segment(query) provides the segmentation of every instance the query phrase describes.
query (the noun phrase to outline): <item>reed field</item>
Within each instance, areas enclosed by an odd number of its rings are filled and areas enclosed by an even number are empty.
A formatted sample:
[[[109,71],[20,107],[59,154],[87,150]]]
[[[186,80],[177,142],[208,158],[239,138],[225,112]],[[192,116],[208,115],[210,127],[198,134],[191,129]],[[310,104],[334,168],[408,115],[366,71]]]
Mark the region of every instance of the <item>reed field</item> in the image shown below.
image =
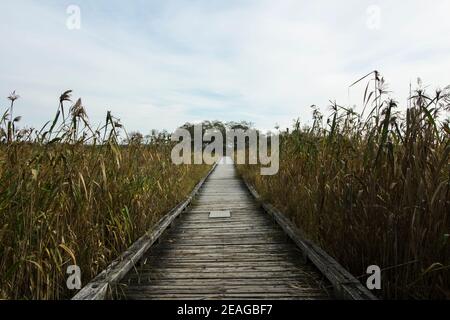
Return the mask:
[[[260,175],[260,165],[238,165],[238,172],[256,188],[263,198],[289,217],[309,239],[315,242],[360,280],[365,282],[367,266],[376,265],[382,269],[382,289],[375,293],[384,299],[450,299],[450,129],[449,125],[450,87],[430,93],[419,82],[405,106],[389,98],[384,79],[375,71],[363,94],[361,113],[332,102],[330,115],[325,118],[316,106],[312,106],[313,120],[307,127],[297,120],[292,130],[280,131],[280,171],[272,176]],[[92,127],[81,99],[71,101],[72,91],[67,91],[60,96],[55,117],[40,129],[19,128],[20,98],[14,91],[9,97],[9,106],[0,120],[0,299],[68,299],[75,293],[66,287],[68,265],[81,266],[83,286],[147,231],[166,213],[185,198],[210,169],[208,165],[173,165],[171,158],[173,144],[168,133],[155,133],[145,136],[139,133],[128,133],[117,118],[108,111],[103,125]]]
[[[15,128],[21,119],[15,116],[16,109],[20,109],[20,98],[14,92],[9,98],[10,106],[0,119],[0,299],[60,299],[69,298],[75,293],[66,289],[66,268],[70,265],[81,266],[83,285],[102,270],[134,241],[141,236],[175,205],[183,200],[209,169],[207,165],[177,166],[172,164],[170,156],[172,146],[166,135],[156,134],[146,138],[137,133],[127,135],[118,120],[108,113],[104,125],[95,129],[91,126],[81,101],[71,102],[69,91],[61,95],[55,118],[40,130]],[[119,130],[126,135],[125,141],[120,140]]]
[[[449,110],[450,96],[448,87],[431,93],[426,91],[419,82],[406,106],[388,98],[383,79],[375,72],[375,78],[367,85],[363,99],[363,114],[332,102],[330,118],[325,119],[317,107],[313,107],[313,124],[307,127],[295,122],[294,129],[281,133],[280,144],[280,172],[275,176],[261,176],[258,165],[239,165],[238,169],[241,175],[255,187],[265,200],[271,203],[295,222],[308,238],[316,242],[354,275],[364,282],[367,266],[378,265],[382,270],[382,289],[376,294],[385,299],[450,299],[450,172],[449,159],[450,147]]]

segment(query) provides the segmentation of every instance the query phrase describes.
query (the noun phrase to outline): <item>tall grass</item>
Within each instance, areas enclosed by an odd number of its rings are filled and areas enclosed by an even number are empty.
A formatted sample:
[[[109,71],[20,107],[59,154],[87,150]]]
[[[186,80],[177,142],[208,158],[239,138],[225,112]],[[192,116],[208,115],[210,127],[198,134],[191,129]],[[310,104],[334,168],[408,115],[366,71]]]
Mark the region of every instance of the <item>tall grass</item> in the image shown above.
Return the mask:
[[[331,107],[332,113],[324,125],[323,116],[316,107],[313,112],[313,126],[302,128],[297,121],[293,131],[281,133],[280,173],[274,176],[260,176],[258,167],[246,165],[238,167],[241,174],[254,185],[264,198],[290,217],[310,238],[318,243],[356,276],[364,275],[369,265],[379,265],[382,270],[382,291],[377,293],[385,298],[396,299],[414,298],[419,299],[450,298],[450,173],[449,158],[450,148],[448,115],[450,100],[449,87],[430,96],[419,83],[418,89],[413,93],[406,111],[401,111],[394,100],[387,99],[384,82],[377,73],[366,89],[363,100],[364,114],[357,114],[352,110],[333,103]]]
[[[83,284],[89,281],[135,240],[142,235],[165,213],[184,198],[207,172],[208,166],[174,166],[170,160],[171,145],[166,136],[153,135],[148,143],[143,143],[140,134],[126,135],[126,144],[119,141],[119,130],[124,130],[118,120],[108,113],[104,125],[94,129],[90,124],[81,100],[71,103],[69,91],[61,95],[55,118],[40,130],[26,129],[18,130],[15,125],[21,119],[11,117],[18,95],[10,96],[11,106],[0,120],[0,298],[13,299],[56,299],[67,298],[74,294],[66,289],[66,266],[75,264],[81,267]]]

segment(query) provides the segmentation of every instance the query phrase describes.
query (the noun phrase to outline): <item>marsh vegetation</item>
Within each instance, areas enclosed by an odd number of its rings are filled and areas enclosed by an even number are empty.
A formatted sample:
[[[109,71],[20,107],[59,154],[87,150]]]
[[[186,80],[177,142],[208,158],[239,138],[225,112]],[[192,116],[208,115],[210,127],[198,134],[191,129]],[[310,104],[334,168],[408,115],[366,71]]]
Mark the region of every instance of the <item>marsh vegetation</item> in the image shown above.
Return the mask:
[[[418,88],[412,93],[407,106],[401,106],[394,100],[387,98],[387,90],[383,79],[375,72],[375,78],[367,85],[363,99],[363,112],[359,113],[336,103],[331,103],[331,114],[326,120],[317,107],[313,106],[313,125],[302,127],[297,120],[292,131],[280,133],[280,171],[276,176],[260,176],[258,166],[243,165],[238,167],[241,174],[250,181],[264,198],[290,217],[310,239],[316,242],[356,276],[364,276],[369,265],[379,265],[382,270],[382,291],[378,294],[385,298],[414,298],[418,299],[439,298],[450,298],[450,168],[449,164],[450,142],[450,132],[448,119],[450,92],[448,87],[430,94],[418,82]]]
[[[11,105],[0,120],[0,299],[57,299],[68,298],[75,293],[66,289],[66,268],[70,265],[81,266],[83,285],[101,271],[134,241],[141,236],[169,210],[184,199],[209,169],[206,165],[189,166],[172,164],[170,157],[172,145],[166,134],[154,134],[144,138],[140,133],[127,134],[118,120],[108,113],[104,124],[97,128],[92,128],[81,100],[72,103],[70,90],[61,95],[55,118],[41,129],[16,129],[19,118],[13,116],[14,107],[20,100],[15,93],[10,96]]]

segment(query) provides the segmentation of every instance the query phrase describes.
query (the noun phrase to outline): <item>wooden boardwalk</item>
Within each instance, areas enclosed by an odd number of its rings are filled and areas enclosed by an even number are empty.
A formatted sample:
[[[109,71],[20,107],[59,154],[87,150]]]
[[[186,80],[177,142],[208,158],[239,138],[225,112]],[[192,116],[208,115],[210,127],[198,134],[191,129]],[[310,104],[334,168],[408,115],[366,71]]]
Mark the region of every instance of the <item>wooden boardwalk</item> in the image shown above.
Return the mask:
[[[140,261],[122,280],[118,289],[126,299],[316,299],[327,299],[331,297],[324,288],[330,284],[313,265],[303,263],[303,256],[298,248],[275,222],[260,207],[236,173],[234,165],[221,163],[206,181],[192,205],[160,239],[159,243],[146,252]],[[231,218],[209,218],[209,212],[220,210],[231,210]]]

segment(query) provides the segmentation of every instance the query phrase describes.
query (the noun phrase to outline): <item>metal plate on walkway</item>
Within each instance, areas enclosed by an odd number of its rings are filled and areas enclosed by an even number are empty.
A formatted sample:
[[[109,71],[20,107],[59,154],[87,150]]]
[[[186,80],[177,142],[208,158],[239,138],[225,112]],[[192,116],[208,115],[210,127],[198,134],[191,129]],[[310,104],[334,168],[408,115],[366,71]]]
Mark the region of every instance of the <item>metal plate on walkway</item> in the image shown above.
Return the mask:
[[[209,217],[210,218],[229,218],[231,217],[231,213],[228,209],[228,211],[211,211]]]

